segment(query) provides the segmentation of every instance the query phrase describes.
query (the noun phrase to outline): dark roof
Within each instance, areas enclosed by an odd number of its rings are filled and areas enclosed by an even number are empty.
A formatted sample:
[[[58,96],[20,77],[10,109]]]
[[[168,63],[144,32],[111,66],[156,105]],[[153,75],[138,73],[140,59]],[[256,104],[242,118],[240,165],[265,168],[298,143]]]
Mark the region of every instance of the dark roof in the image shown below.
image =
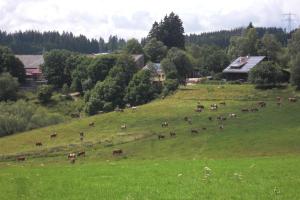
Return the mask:
[[[44,60],[43,55],[15,55],[16,57],[20,59],[20,60],[24,65],[25,68],[39,68],[44,62]]]
[[[254,67],[262,61],[266,57],[264,56],[249,56],[245,57],[240,57],[238,58],[230,64],[227,68],[223,70],[223,73],[247,73]]]

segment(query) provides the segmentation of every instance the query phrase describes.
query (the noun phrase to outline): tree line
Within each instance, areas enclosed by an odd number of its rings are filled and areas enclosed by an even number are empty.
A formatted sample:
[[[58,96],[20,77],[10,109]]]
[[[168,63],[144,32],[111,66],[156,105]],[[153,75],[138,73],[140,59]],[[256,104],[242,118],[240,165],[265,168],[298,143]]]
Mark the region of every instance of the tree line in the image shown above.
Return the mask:
[[[110,36],[106,43],[103,38],[100,37],[99,40],[95,39],[89,39],[83,35],[76,36],[70,32],[66,32],[60,33],[56,31],[52,31],[42,32],[30,30],[31,31],[20,31],[13,33],[9,33],[0,30],[0,45],[6,46],[10,48],[15,54],[41,54],[44,52],[49,51],[53,49],[65,49],[71,51],[88,54],[94,53],[113,52],[122,49],[125,45],[126,41],[123,39],[116,36]]]

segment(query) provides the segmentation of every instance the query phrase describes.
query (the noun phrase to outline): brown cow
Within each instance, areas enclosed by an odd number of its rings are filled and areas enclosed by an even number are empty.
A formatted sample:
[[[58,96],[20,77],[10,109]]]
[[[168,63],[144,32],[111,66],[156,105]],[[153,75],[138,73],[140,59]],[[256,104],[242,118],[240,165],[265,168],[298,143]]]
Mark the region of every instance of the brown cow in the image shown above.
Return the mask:
[[[161,126],[164,127],[168,127],[168,121],[167,123],[166,121],[162,123]]]
[[[17,156],[16,160],[19,161],[25,161],[26,159],[26,157],[24,156]]]
[[[196,107],[195,112],[201,112],[204,111],[200,108],[197,108]]]
[[[95,122],[90,122],[89,125],[91,127],[93,127],[95,124]]]
[[[297,102],[297,98],[293,97],[289,97],[288,100],[290,102]]]
[[[85,158],[85,151],[81,151],[77,153],[78,158],[80,156],[84,156]]]
[[[191,129],[191,134],[198,134],[199,132],[199,131],[195,129]]]
[[[243,112],[247,112],[251,111],[247,108],[244,108],[240,110]]]
[[[282,100],[281,97],[277,96],[279,97],[276,97],[277,102],[278,101],[281,101]]]
[[[220,106],[221,105],[225,106],[226,104],[226,102],[220,102]]]
[[[176,133],[174,132],[170,132],[170,136],[173,137],[177,136],[176,135]]]
[[[197,105],[197,108],[202,109],[206,108],[202,105]]]
[[[55,131],[54,133],[50,135],[50,138],[56,138],[57,134]]]
[[[113,150],[113,155],[115,156],[120,155],[124,152],[120,149],[115,149],[117,150]]]
[[[266,103],[264,101],[260,101],[257,103],[261,108],[266,107]]]
[[[213,117],[208,117],[209,121],[212,121],[213,119]]]
[[[42,142],[36,142],[35,145],[38,146],[42,146]]]
[[[159,139],[164,139],[165,137],[165,135],[158,135],[158,139],[161,140]]]

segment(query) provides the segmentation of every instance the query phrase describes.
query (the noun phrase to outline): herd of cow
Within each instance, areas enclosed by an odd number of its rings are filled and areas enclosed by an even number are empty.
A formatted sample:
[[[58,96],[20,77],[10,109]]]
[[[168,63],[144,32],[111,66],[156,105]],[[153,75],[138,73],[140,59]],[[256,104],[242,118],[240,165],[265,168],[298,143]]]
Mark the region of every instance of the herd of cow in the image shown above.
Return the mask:
[[[247,108],[242,108],[241,111],[242,113],[249,112],[258,112],[259,108],[263,108],[267,105],[265,101],[260,101],[255,104]],[[70,160],[70,163],[74,164],[76,160],[76,158],[81,156],[85,156],[85,151],[80,151],[76,153],[72,152],[67,155],[68,160]],[[216,118],[218,122],[219,129],[222,130],[224,129],[224,125],[222,122],[227,120],[228,119],[224,115],[220,115],[216,117]],[[218,104],[214,103],[209,106],[210,111],[216,111],[219,109],[219,105],[221,106],[226,106],[226,102],[220,102],[218,106]],[[205,106],[198,102],[196,106],[195,112],[202,112],[205,110]],[[191,135],[199,134],[200,130],[204,131],[208,129],[205,127],[200,128],[202,129],[196,129],[194,128],[190,130]],[[121,149],[116,149],[112,151],[112,155],[115,156],[119,156],[123,154],[123,150]],[[282,97],[277,97],[276,100],[277,105],[280,106],[282,105],[283,99]],[[182,119],[185,121],[189,124],[192,125],[192,119],[186,116]],[[169,122],[165,121],[161,123],[161,128],[165,128],[169,126]],[[293,103],[298,101],[296,97],[290,97],[289,96],[288,101]],[[23,156],[17,156],[16,159],[18,161],[25,161],[26,157],[22,155]],[[158,134],[157,136],[159,141],[160,140],[165,139],[166,135],[162,134]],[[51,134],[50,135],[50,139],[54,139],[59,135],[55,132]],[[237,114],[233,113],[231,113],[227,115],[230,118],[237,118]],[[176,137],[176,133],[174,131],[170,131],[172,132],[169,132],[170,137]],[[83,141],[84,135],[83,131],[79,133],[80,137],[80,140]],[[95,122],[91,122],[87,125],[90,127],[94,127],[95,126]],[[43,143],[41,142],[37,142],[34,144],[38,147],[43,145]],[[127,128],[126,124],[122,124],[120,128],[122,129],[126,129]],[[212,121],[215,119],[211,116],[209,116],[207,120]],[[123,109],[117,109],[114,111],[119,112],[123,112]],[[134,112],[138,108],[136,107],[131,107]]]

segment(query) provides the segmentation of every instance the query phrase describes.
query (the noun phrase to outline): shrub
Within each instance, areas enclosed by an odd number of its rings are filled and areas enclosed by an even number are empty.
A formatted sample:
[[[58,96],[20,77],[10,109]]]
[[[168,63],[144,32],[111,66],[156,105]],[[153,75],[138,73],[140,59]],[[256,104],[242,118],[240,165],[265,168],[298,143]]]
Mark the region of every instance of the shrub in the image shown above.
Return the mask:
[[[10,100],[16,100],[17,98],[17,93],[19,85],[17,80],[18,79],[13,77],[8,73],[4,73],[0,75],[0,101],[5,100],[5,101]]]
[[[38,90],[38,98],[41,103],[47,103],[51,100],[53,89],[53,87],[49,85],[43,85],[39,87]]]

